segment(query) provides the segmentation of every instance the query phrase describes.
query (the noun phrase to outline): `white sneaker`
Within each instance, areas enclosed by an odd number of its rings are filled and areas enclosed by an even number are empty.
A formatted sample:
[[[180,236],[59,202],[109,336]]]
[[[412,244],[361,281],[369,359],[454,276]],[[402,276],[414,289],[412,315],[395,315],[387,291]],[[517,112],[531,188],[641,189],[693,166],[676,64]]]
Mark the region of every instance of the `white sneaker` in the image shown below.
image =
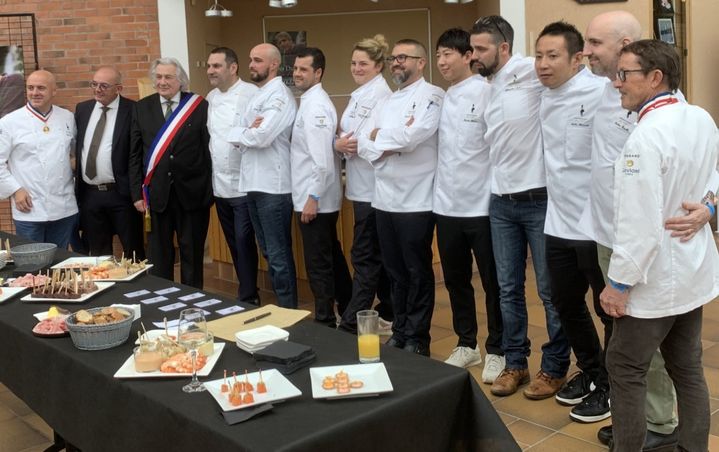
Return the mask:
[[[392,334],[392,322],[379,318],[378,334],[381,336],[391,336]]]
[[[505,357],[494,354],[487,354],[484,367],[482,374],[482,381],[486,384],[493,384],[495,380],[504,369],[506,364]]]
[[[453,351],[449,358],[444,362],[457,367],[464,368],[480,364],[482,360],[480,351],[478,346],[473,349],[469,347],[461,346],[457,346]]]

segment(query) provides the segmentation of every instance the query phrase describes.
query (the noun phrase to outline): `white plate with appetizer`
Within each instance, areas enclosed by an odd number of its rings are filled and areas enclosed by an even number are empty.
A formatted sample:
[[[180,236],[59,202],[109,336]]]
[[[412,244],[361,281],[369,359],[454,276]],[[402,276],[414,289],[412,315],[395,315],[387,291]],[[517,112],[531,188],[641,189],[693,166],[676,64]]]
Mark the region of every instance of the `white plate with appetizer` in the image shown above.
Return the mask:
[[[6,281],[6,285],[9,287],[22,287],[26,288],[31,287],[36,287],[43,286],[45,282],[51,280],[47,275],[41,274],[35,275],[31,273],[28,273],[23,276],[14,278],[8,278]]]
[[[4,302],[14,297],[28,288],[26,287],[2,287],[0,290],[0,303]]]
[[[316,367],[309,369],[310,373],[313,398],[318,399],[331,399],[374,396],[393,391],[393,387],[383,363],[358,364],[339,366]]]
[[[59,263],[52,266],[51,269],[75,269],[86,268],[99,265],[99,264],[112,258],[111,254],[104,256],[98,256],[94,257],[90,256],[75,257],[71,257],[66,259]]]
[[[159,370],[140,372],[136,370],[134,354],[130,356],[116,372],[113,378],[124,379],[153,378],[168,378],[191,377],[192,373],[191,362],[189,351],[181,354],[176,354],[169,358],[161,360],[160,368],[166,371]],[[206,361],[197,372],[198,377],[207,377],[217,362],[226,343],[222,342],[220,343],[214,343],[212,356],[206,357]],[[179,368],[187,371],[178,372]],[[198,363],[202,362],[200,357]],[[186,355],[181,357],[178,355]]]
[[[94,282],[96,289],[90,292],[86,292],[79,294],[79,296],[75,298],[70,298],[68,294],[72,294],[72,290],[70,290],[66,293],[63,288],[56,292],[56,296],[45,296],[42,292],[44,286],[40,286],[36,288],[37,293],[32,293],[25,296],[20,300],[27,302],[42,302],[65,303],[81,303],[88,300],[98,294],[106,290],[115,284],[114,282]]]
[[[261,372],[261,380],[259,372],[237,375],[235,379],[231,376],[203,383],[207,390],[218,403],[223,411],[232,411],[272,402],[278,402],[300,396],[302,392],[276,369],[268,369]],[[246,385],[249,381],[252,390],[248,393]]]
[[[136,261],[124,258],[119,261],[109,260],[102,262],[96,265],[82,270],[85,278],[90,278],[95,281],[106,281],[123,282],[133,280],[154,266],[151,264],[147,264],[146,261]]]

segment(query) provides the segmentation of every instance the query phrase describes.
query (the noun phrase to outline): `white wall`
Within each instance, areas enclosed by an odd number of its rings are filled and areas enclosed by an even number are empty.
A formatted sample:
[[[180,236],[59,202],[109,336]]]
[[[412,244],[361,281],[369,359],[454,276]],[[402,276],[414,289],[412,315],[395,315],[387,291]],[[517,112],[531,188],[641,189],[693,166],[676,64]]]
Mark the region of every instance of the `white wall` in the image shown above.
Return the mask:
[[[514,29],[513,52],[527,56],[526,41],[525,0],[500,0],[500,15],[510,23]]]
[[[173,57],[178,59],[189,75],[189,59],[186,18],[185,5],[185,0],[157,0],[158,4],[158,14],[161,54],[162,57]]]

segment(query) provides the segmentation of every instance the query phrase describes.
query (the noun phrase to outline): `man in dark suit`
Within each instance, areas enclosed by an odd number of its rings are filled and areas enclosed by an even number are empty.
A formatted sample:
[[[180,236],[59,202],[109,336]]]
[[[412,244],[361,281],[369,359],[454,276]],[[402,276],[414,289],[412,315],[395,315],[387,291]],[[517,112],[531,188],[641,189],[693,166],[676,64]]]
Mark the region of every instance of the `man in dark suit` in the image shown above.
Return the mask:
[[[203,255],[209,220],[209,210],[212,202],[211,161],[207,123],[207,102],[195,94],[186,92],[189,80],[185,71],[175,58],[160,58],[152,63],[150,71],[157,93],[138,101],[133,110],[131,132],[130,174],[131,194],[136,209],[141,212],[149,211],[151,230],[148,235],[148,255],[155,267],[150,271],[156,275],[173,281],[175,256],[173,238],[176,232],[180,251],[181,283],[199,288],[203,287]]]
[[[120,73],[112,67],[102,67],[94,74],[91,85],[95,99],[79,103],[75,109],[75,120],[77,127],[76,154],[76,193],[80,210],[80,222],[83,238],[91,255],[113,254],[112,242],[114,233],[118,235],[126,256],[135,256],[139,259],[144,259],[144,251],[142,229],[142,215],[135,210],[130,194],[128,167],[130,148],[130,129],[131,115],[134,102],[120,95],[123,87]]]

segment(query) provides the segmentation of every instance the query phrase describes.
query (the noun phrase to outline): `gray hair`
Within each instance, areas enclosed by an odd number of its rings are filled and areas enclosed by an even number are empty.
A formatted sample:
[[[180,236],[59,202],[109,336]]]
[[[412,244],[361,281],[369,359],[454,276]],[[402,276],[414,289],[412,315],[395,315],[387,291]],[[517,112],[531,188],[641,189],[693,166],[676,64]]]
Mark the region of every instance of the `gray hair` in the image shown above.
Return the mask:
[[[187,91],[189,87],[189,78],[186,72],[179,61],[175,58],[171,57],[166,57],[160,58],[154,60],[151,64],[149,73],[151,80],[154,80],[156,75],[156,69],[158,65],[172,65],[176,67],[176,72],[177,78],[180,83],[181,87],[181,91]]]

